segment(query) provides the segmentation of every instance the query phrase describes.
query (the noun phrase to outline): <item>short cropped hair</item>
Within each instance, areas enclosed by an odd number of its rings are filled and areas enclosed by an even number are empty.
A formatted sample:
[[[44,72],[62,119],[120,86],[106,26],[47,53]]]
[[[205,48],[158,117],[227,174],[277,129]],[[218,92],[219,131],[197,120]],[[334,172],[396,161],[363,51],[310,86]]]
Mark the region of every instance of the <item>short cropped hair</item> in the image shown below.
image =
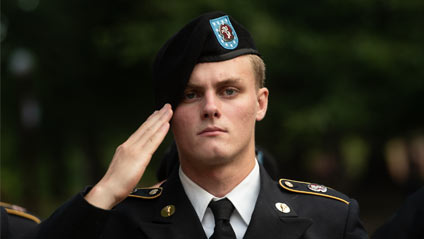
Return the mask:
[[[266,76],[265,71],[266,69],[265,64],[261,57],[258,56],[250,53],[249,58],[252,64],[254,73],[255,74],[256,86],[258,89],[263,88],[265,84],[265,80]]]

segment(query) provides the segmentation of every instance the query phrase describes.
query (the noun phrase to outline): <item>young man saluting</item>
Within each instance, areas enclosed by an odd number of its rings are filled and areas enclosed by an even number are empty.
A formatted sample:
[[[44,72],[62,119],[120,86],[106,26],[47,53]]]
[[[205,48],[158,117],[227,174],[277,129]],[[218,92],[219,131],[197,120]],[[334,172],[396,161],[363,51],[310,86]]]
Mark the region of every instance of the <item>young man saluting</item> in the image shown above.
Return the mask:
[[[265,66],[248,31],[228,15],[220,12],[212,12],[200,16],[186,25],[163,46],[157,56],[154,67],[156,102],[163,108],[154,112],[128,140],[118,147],[106,174],[95,186],[76,196],[59,209],[41,225],[40,237],[45,238],[246,238],[283,238],[288,239],[305,238],[368,238],[359,220],[358,205],[355,201],[338,192],[321,185],[288,180],[272,181],[255,157],[255,124],[266,116],[269,90],[264,87]],[[173,133],[178,151],[180,165],[159,188],[133,190],[141,178],[152,156],[164,138],[170,128]]]

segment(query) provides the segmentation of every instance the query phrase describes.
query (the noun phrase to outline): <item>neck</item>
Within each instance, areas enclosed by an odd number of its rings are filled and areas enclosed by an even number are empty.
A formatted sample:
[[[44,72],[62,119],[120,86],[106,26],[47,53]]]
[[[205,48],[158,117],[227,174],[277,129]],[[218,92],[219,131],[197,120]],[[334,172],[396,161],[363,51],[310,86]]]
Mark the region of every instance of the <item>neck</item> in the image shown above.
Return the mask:
[[[255,165],[255,155],[254,151],[242,158],[232,160],[228,163],[217,165],[197,165],[190,162],[190,163],[185,160],[181,160],[181,167],[183,171],[190,179],[208,192],[216,197],[223,197],[227,194],[246,178],[253,169]]]

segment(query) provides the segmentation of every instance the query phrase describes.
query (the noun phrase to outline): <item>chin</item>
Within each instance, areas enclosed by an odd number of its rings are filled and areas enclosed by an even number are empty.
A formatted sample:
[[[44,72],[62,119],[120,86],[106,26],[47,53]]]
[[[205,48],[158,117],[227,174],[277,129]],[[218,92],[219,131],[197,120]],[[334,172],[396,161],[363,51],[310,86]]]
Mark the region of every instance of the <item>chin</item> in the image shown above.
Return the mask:
[[[224,164],[230,162],[235,157],[236,151],[234,147],[227,142],[215,140],[211,140],[206,142],[196,142],[196,144],[185,144],[182,150],[187,153],[186,155],[188,159],[191,159],[192,163],[199,163],[203,165],[207,165],[210,166]]]
[[[226,164],[232,160],[234,158],[231,153],[221,150],[209,150],[199,154],[199,156],[201,159],[201,161],[208,165],[213,166],[219,165]]]
[[[199,148],[200,153],[204,155],[209,155],[210,157],[217,158],[224,158],[230,156],[228,144],[220,142],[209,142]]]

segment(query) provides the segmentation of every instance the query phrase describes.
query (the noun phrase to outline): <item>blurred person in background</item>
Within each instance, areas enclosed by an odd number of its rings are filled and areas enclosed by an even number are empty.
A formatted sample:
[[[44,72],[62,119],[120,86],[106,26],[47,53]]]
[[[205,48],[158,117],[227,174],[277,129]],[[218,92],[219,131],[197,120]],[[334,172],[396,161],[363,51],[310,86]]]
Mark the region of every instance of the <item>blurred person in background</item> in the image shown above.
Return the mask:
[[[0,202],[1,219],[0,220],[0,239],[8,239],[31,238],[35,238],[37,233],[38,225],[41,221],[40,219],[27,211],[26,209],[19,206],[7,203]]]
[[[373,234],[372,239],[415,239],[424,238],[424,195],[424,187],[421,188],[409,196],[405,202],[401,206],[394,215]]]

